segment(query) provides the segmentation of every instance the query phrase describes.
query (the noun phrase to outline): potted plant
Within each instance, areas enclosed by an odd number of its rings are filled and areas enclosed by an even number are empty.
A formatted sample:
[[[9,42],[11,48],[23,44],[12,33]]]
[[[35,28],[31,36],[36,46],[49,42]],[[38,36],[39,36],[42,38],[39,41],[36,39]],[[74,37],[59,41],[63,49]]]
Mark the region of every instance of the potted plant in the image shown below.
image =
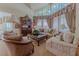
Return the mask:
[[[39,30],[34,29],[36,30],[33,31],[33,35],[34,35],[38,36],[39,34]]]

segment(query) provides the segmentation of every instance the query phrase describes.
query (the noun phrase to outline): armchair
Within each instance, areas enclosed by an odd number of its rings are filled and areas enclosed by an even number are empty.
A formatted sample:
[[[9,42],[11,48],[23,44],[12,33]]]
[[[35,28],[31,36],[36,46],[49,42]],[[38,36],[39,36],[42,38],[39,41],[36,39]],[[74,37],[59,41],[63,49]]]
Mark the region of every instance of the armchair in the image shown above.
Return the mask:
[[[31,55],[34,51],[34,47],[32,43],[32,40],[30,40],[26,37],[22,37],[22,40],[21,41],[11,40],[4,40],[5,43],[9,51],[9,55],[12,56],[26,56]]]

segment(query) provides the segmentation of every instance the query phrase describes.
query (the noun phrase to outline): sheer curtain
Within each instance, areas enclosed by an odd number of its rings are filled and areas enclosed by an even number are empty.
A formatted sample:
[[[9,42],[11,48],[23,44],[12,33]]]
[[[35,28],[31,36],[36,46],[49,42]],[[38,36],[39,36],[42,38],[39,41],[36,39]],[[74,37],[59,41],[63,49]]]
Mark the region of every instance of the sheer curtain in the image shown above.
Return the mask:
[[[40,28],[42,28],[42,20],[40,18],[37,22],[36,28],[37,26],[38,30]]]
[[[55,17],[53,20],[52,24],[52,28],[57,30],[58,32],[58,17]]]
[[[43,22],[43,27],[44,29],[48,29],[49,27],[46,19],[44,19]]]
[[[60,32],[64,32],[69,31],[69,27],[66,20],[65,14],[59,16],[59,22],[60,20],[59,25],[59,30]]]
[[[40,29],[41,28],[46,29],[50,28],[48,26],[47,20],[45,19],[39,19],[37,22],[37,23],[36,27]]]
[[[54,18],[52,24],[52,28],[60,32],[64,32],[69,31],[69,27],[66,20],[65,14],[61,15],[57,17]]]

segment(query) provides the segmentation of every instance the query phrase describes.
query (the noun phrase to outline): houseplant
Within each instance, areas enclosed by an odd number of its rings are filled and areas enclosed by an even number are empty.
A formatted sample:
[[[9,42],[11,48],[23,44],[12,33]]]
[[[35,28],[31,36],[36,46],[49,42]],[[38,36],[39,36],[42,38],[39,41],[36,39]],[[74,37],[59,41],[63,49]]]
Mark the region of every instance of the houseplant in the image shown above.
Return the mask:
[[[33,35],[34,35],[38,36],[40,32],[38,31],[40,30],[34,29],[33,31]]]

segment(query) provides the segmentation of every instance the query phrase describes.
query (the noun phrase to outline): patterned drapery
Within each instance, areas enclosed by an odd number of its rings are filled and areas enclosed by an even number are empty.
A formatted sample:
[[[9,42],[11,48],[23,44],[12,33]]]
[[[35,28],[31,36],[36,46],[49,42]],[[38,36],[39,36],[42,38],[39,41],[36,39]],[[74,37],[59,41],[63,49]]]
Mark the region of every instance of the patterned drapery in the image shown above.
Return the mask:
[[[75,23],[76,21],[75,16],[76,12],[75,11],[76,7],[75,9],[75,4],[74,4],[70,7],[69,8],[66,12],[65,14],[67,23],[69,27],[70,31],[74,33],[75,31],[75,26],[76,28]]]
[[[50,15],[46,16],[35,16],[33,22],[34,22],[34,26],[35,24],[36,26],[38,19],[44,18],[42,19],[47,19],[47,22],[50,29],[52,26],[51,24],[53,24],[53,20],[54,18],[59,16],[63,14],[65,14],[66,20],[71,32],[75,32],[75,26],[76,28],[75,23],[76,22],[75,15],[76,11],[75,8],[76,10],[75,5],[77,5],[73,3],[71,4],[70,4],[64,8]]]

